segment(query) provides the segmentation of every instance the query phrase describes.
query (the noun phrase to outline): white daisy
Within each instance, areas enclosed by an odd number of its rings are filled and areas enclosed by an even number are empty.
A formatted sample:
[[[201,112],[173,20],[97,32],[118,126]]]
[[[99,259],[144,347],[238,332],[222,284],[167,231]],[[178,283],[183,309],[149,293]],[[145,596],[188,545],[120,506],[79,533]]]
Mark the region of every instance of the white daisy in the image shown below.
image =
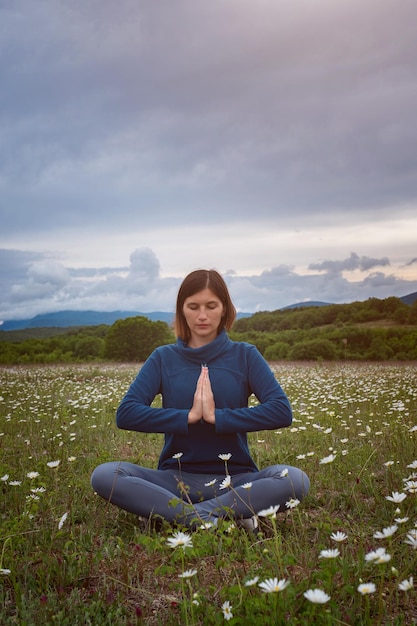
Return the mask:
[[[392,492],[392,495],[390,496],[386,496],[386,499],[395,503],[401,503],[407,496],[408,495],[402,492]]]
[[[220,484],[219,488],[221,489],[225,489],[229,487],[231,484],[231,476],[229,475],[227,476],[226,476]]]
[[[190,578],[194,576],[197,572],[197,570],[195,569],[188,569],[190,570],[186,570],[181,574],[179,574],[179,577],[182,578]]]
[[[326,603],[330,600],[330,596],[320,589],[315,588],[317,589],[310,589],[308,590],[303,594],[306,599],[315,604],[322,604]]]
[[[286,502],[286,507],[290,509],[296,508],[300,503],[300,502],[298,499],[292,498],[290,500]]]
[[[410,545],[415,549],[417,549],[417,533],[410,531],[412,532],[408,533],[406,538],[404,541],[404,543],[406,543]]]
[[[269,509],[264,509],[258,512],[257,515],[261,517],[267,517],[276,518],[276,514],[279,508],[279,505],[273,505],[268,508]]]
[[[373,593],[376,591],[376,587],[374,583],[370,582],[371,583],[363,583],[358,586],[357,590],[363,595],[365,595]]]
[[[336,548],[337,549],[326,549],[321,551],[319,557],[320,558],[326,558],[328,559],[335,558],[340,555],[340,551]]]
[[[58,528],[59,530],[62,529],[63,525],[65,522],[68,516],[68,512],[64,513],[60,519],[58,524]]]
[[[336,454],[331,454],[328,456],[323,458],[318,462],[321,464],[327,464],[332,463],[335,459],[336,458]]]
[[[334,541],[338,542],[342,542],[346,540],[347,538],[347,534],[343,532],[339,531],[335,532],[337,533],[332,533],[331,538]]]
[[[398,530],[398,526],[397,525],[393,525],[385,528],[381,531],[376,531],[373,536],[374,538],[379,539],[384,539],[390,537]]]
[[[262,582],[258,585],[262,590],[263,592],[268,593],[279,592],[285,589],[290,583],[290,582],[285,579],[278,580],[275,576],[275,578],[269,578]]]
[[[410,576],[410,578],[402,581],[398,584],[399,589],[403,591],[407,591],[412,589],[413,587],[413,576]]]
[[[417,481],[415,480],[409,480],[405,482],[405,486],[404,487],[406,490],[407,491],[411,493],[417,493]]]
[[[229,601],[225,601],[222,605],[221,610],[222,608],[223,615],[225,620],[228,621],[233,618],[232,607]]]
[[[365,555],[365,561],[369,562],[376,561],[380,558],[386,553],[385,548],[378,548],[377,550],[371,551]]]
[[[60,462],[59,460],[54,460],[56,461],[51,461],[47,462],[47,466],[51,468],[55,468],[59,466]]]
[[[373,562],[376,564],[380,564],[388,562],[392,559],[391,555],[385,552],[378,557],[380,558],[375,559]]]
[[[173,534],[173,536],[167,539],[167,545],[173,548],[180,547],[184,549],[188,547],[193,548],[192,540],[191,536],[185,533],[178,531]]]

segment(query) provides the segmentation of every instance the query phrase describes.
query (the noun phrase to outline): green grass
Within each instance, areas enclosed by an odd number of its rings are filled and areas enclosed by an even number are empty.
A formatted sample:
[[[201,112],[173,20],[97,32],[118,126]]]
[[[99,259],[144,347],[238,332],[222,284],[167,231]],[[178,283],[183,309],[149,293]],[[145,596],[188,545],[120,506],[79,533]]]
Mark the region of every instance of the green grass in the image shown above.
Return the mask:
[[[0,490],[0,624],[44,625],[224,624],[223,603],[229,601],[233,615],[228,624],[364,624],[404,625],[417,624],[417,598],[414,580],[411,590],[401,590],[398,583],[416,576],[417,550],[407,542],[417,532],[416,495],[412,482],[417,480],[417,373],[415,365],[324,364],[318,365],[285,364],[273,366],[293,405],[295,421],[290,429],[250,434],[251,449],[258,464],[286,463],[302,467],[311,478],[311,492],[301,505],[278,513],[276,519],[261,518],[261,533],[255,537],[225,521],[221,528],[195,531],[190,548],[170,548],[166,542],[178,528],[145,526],[133,516],[110,506],[91,491],[89,477],[94,467],[105,460],[124,459],[155,467],[161,445],[161,436],[118,431],[115,426],[113,413],[136,372],[136,366],[83,366],[11,368],[0,369]],[[290,582],[284,590],[265,594],[258,583],[273,578]],[[331,596],[326,604],[313,604],[303,594],[316,587]],[[378,564],[364,558],[377,548],[385,548],[391,560]],[[357,589],[360,583],[375,583],[375,593],[363,596]],[[395,524],[398,530],[383,540],[373,534]],[[403,492],[407,498],[397,504],[385,498],[395,492]],[[334,558],[320,558],[321,550],[338,549],[340,554]],[[330,538],[337,530],[347,534],[347,539],[339,543]],[[179,578],[182,571],[197,570],[190,578]],[[258,582],[248,587],[245,582],[256,577]],[[47,466],[52,461],[60,461],[56,467]]]

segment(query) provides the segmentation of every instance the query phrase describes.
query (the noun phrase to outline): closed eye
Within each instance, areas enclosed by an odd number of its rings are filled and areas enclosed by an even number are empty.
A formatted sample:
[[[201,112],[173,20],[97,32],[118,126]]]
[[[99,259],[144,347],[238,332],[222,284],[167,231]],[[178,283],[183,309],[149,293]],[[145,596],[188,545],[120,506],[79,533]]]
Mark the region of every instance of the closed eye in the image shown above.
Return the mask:
[[[207,309],[213,309],[218,308],[219,304],[218,302],[210,302],[205,305]],[[199,305],[195,303],[190,303],[187,305],[189,309],[193,310],[197,310],[199,307]]]

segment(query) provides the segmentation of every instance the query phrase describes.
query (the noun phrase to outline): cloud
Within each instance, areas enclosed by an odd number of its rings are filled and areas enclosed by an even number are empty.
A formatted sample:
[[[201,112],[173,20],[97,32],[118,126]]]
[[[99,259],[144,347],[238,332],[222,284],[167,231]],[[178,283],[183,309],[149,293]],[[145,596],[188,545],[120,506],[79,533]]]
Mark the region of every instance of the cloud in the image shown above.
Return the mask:
[[[160,270],[160,263],[153,250],[147,247],[142,247],[144,248],[136,249],[130,256],[130,261],[129,276],[130,280],[140,283],[148,283],[159,278]]]
[[[332,261],[328,260],[316,263],[309,264],[309,269],[319,271],[323,271],[334,274],[341,273],[344,271],[350,271],[359,270],[363,272],[371,269],[376,266],[385,266],[390,265],[389,259],[386,257],[379,259],[372,258],[364,256],[360,257],[356,253],[352,252],[349,258],[339,261]]]
[[[30,3],[20,0],[0,6],[4,43],[0,69],[8,88],[2,96],[0,179],[5,215],[3,236],[100,227],[104,231],[119,233],[129,228],[156,228],[189,222],[204,224],[208,210],[213,219],[272,221],[279,215],[280,225],[321,224],[345,219],[347,208],[351,219],[388,216],[394,208],[406,214],[417,193],[417,175],[415,107],[417,100],[415,23],[417,6],[413,0],[403,0],[400,8],[388,0],[358,0],[279,3],[271,0],[198,3],[188,0],[152,3],[118,2],[85,2],[57,3],[52,0]]]
[[[17,283],[12,284],[10,290],[10,296],[14,304],[49,300],[53,302],[55,297],[64,291],[69,281],[69,273],[67,269],[59,263],[51,261],[41,261],[29,265],[24,279]]]
[[[370,290],[371,293],[376,289],[383,288],[387,288],[395,287],[398,280],[393,274],[385,275],[380,272],[375,272],[366,277],[363,282],[363,287]]]
[[[68,310],[96,310],[103,311],[126,310],[145,312],[174,310],[177,291],[183,276],[161,276],[159,258],[150,247],[140,247],[130,254],[130,264],[121,268],[90,268],[74,270],[48,258],[42,259],[24,252],[10,251],[0,251],[0,258],[7,262],[10,271],[1,273],[0,289],[3,295],[0,311],[0,319],[4,320],[29,318],[40,313]],[[390,265],[377,260],[352,253],[350,259],[342,261],[327,261],[326,270],[320,266],[317,271],[304,273],[286,265],[280,265],[256,274],[240,275],[232,269],[224,275],[238,310],[252,312],[263,310],[274,310],[296,303],[308,300],[321,300],[327,302],[347,302],[375,297],[401,296],[417,291],[417,282],[398,278],[392,273],[386,275],[382,271],[370,272],[374,265]],[[350,280],[343,276],[343,269],[358,269],[364,274],[361,280]],[[339,269],[333,272],[333,266]]]
[[[69,2],[16,0],[0,3],[2,34],[0,69],[4,85],[0,117],[0,220],[0,253],[1,319],[66,308],[172,310],[181,274],[201,265],[224,269],[240,309],[271,309],[309,298],[331,301],[349,301],[376,295],[401,295],[414,291],[417,184],[417,76],[416,1],[412,0],[337,0],[296,0],[289,2],[238,0],[136,2],[132,0],[73,0]]]
[[[13,283],[20,281],[27,271],[30,264],[43,260],[44,254],[31,251],[25,251],[10,249],[0,249],[0,283],[3,288],[2,292],[7,291]]]
[[[43,261],[39,262],[36,262],[30,265],[28,269],[28,277],[32,282],[40,284],[50,284],[52,287],[61,288],[67,284],[69,277],[69,271],[60,263],[49,261]]]

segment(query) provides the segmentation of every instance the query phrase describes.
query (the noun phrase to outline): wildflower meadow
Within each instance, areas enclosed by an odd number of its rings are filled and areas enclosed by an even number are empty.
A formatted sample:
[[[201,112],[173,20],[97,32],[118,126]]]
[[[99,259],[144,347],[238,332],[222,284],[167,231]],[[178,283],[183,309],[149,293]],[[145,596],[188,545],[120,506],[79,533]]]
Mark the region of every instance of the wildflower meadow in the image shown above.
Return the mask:
[[[106,503],[91,490],[90,475],[97,463],[121,458],[155,468],[163,436],[122,431],[115,428],[115,409],[137,371],[137,365],[96,365],[1,368],[0,407],[0,623],[6,625],[131,625],[292,624],[417,625],[417,369],[415,364],[322,363],[318,364],[271,364],[294,407],[294,424],[286,430],[251,433],[249,439],[253,456],[260,467],[276,463],[300,466],[311,478],[311,491],[302,504],[292,498],[281,511],[277,507],[253,512],[259,526],[253,530],[240,527],[230,518],[214,526],[203,524],[195,532],[159,521],[141,520]],[[224,489],[234,489],[227,470],[228,450],[218,450],[225,465]],[[175,456],[181,472],[181,451]]]

